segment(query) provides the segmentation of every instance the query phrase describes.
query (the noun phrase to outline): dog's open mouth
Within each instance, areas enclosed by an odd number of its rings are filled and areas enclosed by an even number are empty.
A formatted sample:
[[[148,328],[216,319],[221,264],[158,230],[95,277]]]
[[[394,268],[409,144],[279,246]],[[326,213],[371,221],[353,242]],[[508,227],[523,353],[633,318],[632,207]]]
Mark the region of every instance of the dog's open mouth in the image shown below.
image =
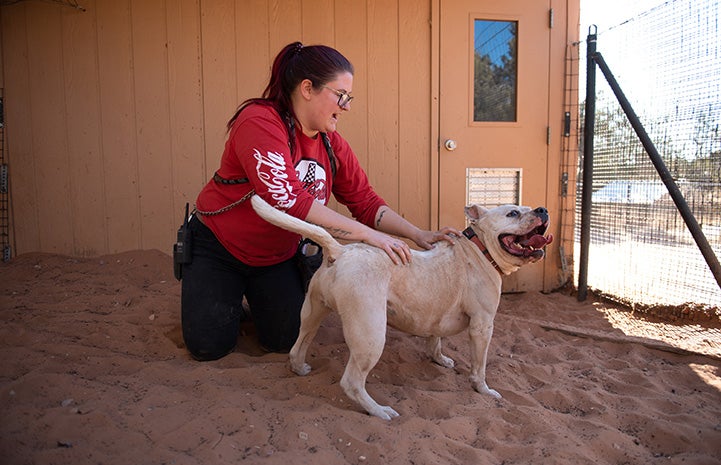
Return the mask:
[[[537,260],[543,258],[545,254],[543,248],[553,241],[553,234],[544,235],[548,227],[547,221],[524,235],[503,234],[499,236],[499,241],[503,249],[510,254],[515,256],[531,258]]]

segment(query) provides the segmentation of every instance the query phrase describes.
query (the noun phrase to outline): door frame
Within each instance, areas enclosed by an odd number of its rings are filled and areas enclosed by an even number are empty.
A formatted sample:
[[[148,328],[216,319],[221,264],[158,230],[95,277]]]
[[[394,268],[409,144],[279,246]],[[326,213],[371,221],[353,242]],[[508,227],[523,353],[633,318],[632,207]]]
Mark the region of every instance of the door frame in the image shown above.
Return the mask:
[[[572,47],[578,47],[580,16],[580,0],[550,0],[551,7],[557,12],[551,32],[549,58],[549,103],[548,107],[549,135],[546,192],[549,210],[554,211],[551,228],[555,238],[554,245],[548,248],[543,265],[543,289],[538,289],[546,292],[556,289],[565,284],[572,277],[575,218],[575,185],[577,166],[577,129],[572,126],[570,137],[565,136],[562,122],[564,110],[578,111],[578,92],[569,80],[569,76],[578,75],[578,62],[569,64],[569,55],[573,55]],[[431,0],[431,56],[430,103],[431,113],[430,162],[430,228],[435,229],[441,228],[440,221],[440,159],[442,150],[440,136],[440,83],[441,79],[440,58],[441,28],[441,0]],[[567,194],[561,197],[561,179],[565,177]]]
[[[440,24],[441,12],[440,0],[431,0],[431,106],[431,113],[430,117],[431,123],[430,152],[431,156],[430,179],[430,228],[437,231],[440,227],[440,155],[441,151],[440,140],[440,41],[441,26]]]

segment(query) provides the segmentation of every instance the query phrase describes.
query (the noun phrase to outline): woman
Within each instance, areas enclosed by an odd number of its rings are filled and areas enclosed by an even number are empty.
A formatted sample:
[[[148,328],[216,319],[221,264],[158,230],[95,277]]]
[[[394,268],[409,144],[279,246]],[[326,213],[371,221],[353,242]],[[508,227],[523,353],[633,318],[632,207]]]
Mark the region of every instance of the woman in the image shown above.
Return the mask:
[[[300,237],[296,234],[274,227],[256,215],[248,199],[254,192],[272,205],[292,215],[323,227],[336,237],[352,241],[360,241],[383,249],[395,264],[408,264],[411,257],[409,246],[392,235],[408,238],[426,250],[441,239],[450,241],[457,232],[449,227],[437,232],[421,230],[398,215],[374,192],[348,143],[335,130],[342,112],[350,110],[353,75],[352,64],[335,49],[324,46],[304,46],[298,41],[283,48],[274,61],[269,82],[262,97],[245,101],[227,124],[229,133],[218,171],[199,194],[189,228],[192,241],[192,262],[183,266],[182,299],[182,324],[185,343],[192,356],[199,360],[215,360],[235,349],[243,312],[242,302],[245,295],[261,346],[269,351],[288,352],[297,338],[305,286],[295,259]],[[346,217],[325,206],[331,194],[349,209],[355,220]]]

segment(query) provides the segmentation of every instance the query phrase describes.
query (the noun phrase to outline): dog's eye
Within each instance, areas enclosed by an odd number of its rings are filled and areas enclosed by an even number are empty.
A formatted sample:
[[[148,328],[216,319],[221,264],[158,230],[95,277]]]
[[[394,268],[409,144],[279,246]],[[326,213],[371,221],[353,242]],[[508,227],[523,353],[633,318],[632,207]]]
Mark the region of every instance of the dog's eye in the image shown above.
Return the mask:
[[[517,210],[511,210],[507,215],[507,217],[516,217],[520,215],[520,212]]]

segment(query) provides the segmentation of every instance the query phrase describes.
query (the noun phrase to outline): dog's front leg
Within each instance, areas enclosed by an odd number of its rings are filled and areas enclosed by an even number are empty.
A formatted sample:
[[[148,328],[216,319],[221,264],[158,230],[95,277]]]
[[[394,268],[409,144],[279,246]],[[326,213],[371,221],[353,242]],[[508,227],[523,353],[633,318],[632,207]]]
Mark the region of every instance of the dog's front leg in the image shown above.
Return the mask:
[[[438,364],[447,368],[453,368],[455,364],[454,360],[446,356],[442,353],[441,344],[441,337],[436,336],[432,336],[428,338],[428,347],[429,353],[433,361]]]
[[[498,392],[493,389],[489,388],[486,382],[486,370],[487,354],[493,330],[493,321],[488,322],[476,323],[472,321],[469,327],[469,333],[471,345],[471,353],[472,363],[470,378],[472,386],[477,392],[484,394],[488,394],[498,399],[502,397]]]

